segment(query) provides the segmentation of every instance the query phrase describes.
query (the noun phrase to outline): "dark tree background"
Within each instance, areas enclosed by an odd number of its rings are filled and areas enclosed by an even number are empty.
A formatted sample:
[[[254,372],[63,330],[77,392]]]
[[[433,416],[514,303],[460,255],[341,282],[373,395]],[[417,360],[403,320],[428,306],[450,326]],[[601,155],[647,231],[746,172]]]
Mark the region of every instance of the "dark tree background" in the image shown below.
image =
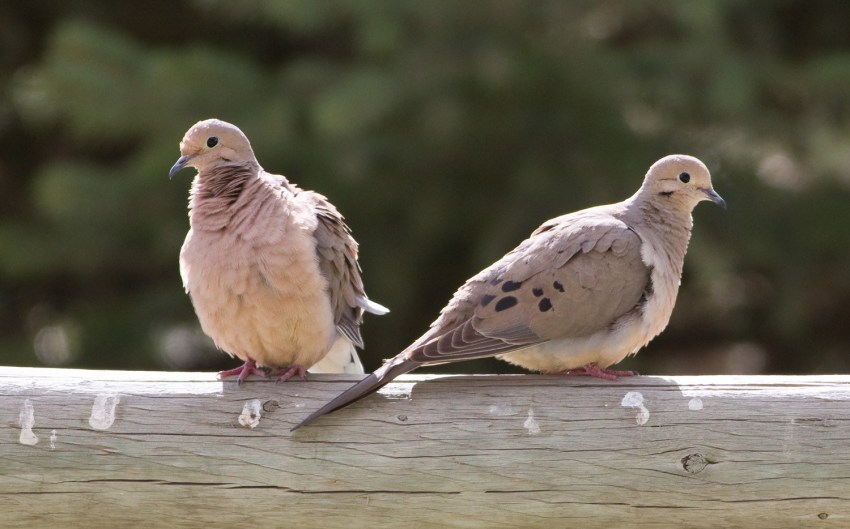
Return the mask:
[[[123,2],[11,0],[0,6],[0,363],[134,369],[216,369],[230,363],[203,338],[180,283],[176,258],[187,228],[186,205],[190,171],[167,181],[184,130],[198,120],[215,116],[236,123],[248,134],[264,167],[329,196],[345,214],[361,246],[361,260],[369,295],[394,310],[387,316],[366,318],[366,367],[373,368],[420,335],[463,280],[506,253],[547,217],[632,195],[652,161],[673,151],[696,155],[707,162],[730,210],[700,205],[677,308],[667,331],[627,365],[647,373],[847,372],[850,361],[850,3],[839,0],[714,1],[408,0],[219,0]],[[495,361],[452,365],[450,370],[503,371],[511,368]]]

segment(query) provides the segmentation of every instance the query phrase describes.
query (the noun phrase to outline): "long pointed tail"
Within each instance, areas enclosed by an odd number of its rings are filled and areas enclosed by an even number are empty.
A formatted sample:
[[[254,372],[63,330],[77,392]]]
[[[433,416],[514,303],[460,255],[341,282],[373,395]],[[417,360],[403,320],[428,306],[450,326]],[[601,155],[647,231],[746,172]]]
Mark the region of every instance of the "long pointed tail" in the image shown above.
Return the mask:
[[[329,402],[311,414],[290,431],[294,431],[310,423],[317,418],[347,406],[371,394],[390,382],[396,377],[412,370],[419,366],[418,362],[406,360],[396,363],[390,361],[349,388]]]

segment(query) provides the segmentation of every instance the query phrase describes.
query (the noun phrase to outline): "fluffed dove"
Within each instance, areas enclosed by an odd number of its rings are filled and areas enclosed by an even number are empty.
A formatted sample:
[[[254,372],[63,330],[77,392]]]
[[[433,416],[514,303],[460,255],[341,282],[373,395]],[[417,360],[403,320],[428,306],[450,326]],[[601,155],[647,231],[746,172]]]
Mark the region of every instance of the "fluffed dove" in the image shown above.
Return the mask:
[[[710,200],[725,208],[725,202],[712,188],[710,173],[702,162],[690,156],[670,155],[652,164],[638,192],[623,202],[586,209],[549,220],[512,251],[465,283],[456,293],[427,332],[397,356],[302,421],[296,428],[368,395],[401,374],[422,366],[493,356],[528,369],[548,373],[581,374],[611,379],[633,373],[605,369],[637,351],[665,328],[673,310],[692,227],[692,210],[700,201]]]
[[[190,228],[180,254],[180,269],[184,287],[189,294],[202,327],[220,349],[245,361],[241,367],[219,373],[221,377],[236,375],[240,383],[251,374],[266,376],[266,369],[283,381],[295,375],[304,378],[306,368],[313,372],[364,372],[354,346],[364,347],[360,331],[363,313],[386,314],[389,309],[369,300],[364,291],[357,260],[358,246],[339,211],[322,195],[296,187],[283,176],[268,173],[258,164],[248,139],[237,126],[212,118],[191,126],[180,143],[180,157],[168,173],[170,177],[186,166],[197,169],[190,196]]]

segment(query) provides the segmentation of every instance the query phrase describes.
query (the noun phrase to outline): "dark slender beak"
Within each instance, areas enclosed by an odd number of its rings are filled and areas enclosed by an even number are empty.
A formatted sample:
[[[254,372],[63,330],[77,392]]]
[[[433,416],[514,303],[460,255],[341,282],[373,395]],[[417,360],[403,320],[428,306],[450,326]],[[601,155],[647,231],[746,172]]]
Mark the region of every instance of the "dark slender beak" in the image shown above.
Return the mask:
[[[725,210],[728,209],[725,200],[717,193],[712,189],[708,189],[703,191],[709,200],[710,200]]]
[[[171,168],[169,172],[169,179],[172,179],[175,174],[184,168],[187,164],[192,158],[192,156],[186,155],[185,156],[181,156]]]

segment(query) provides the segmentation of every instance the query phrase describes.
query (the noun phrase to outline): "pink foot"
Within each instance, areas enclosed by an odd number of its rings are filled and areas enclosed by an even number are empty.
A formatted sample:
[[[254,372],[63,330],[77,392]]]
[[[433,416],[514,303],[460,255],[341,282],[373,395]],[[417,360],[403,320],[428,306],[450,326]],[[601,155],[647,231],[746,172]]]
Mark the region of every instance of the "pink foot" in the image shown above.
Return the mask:
[[[277,383],[285,382],[295,376],[297,376],[303,380],[307,379],[306,369],[301,366],[297,365],[293,365],[288,368],[283,369],[272,372],[272,376],[278,376]]]
[[[268,376],[266,371],[256,366],[255,360],[249,359],[243,365],[233,369],[220,371],[218,375],[221,379],[232,376],[237,376],[237,384],[241,385],[245,379],[251,375],[256,375],[265,378]]]
[[[612,370],[600,368],[597,364],[591,363],[582,367],[560,373],[565,376],[588,376],[605,379],[611,381],[616,381],[620,377],[636,376],[638,374],[634,371],[624,370]]]

